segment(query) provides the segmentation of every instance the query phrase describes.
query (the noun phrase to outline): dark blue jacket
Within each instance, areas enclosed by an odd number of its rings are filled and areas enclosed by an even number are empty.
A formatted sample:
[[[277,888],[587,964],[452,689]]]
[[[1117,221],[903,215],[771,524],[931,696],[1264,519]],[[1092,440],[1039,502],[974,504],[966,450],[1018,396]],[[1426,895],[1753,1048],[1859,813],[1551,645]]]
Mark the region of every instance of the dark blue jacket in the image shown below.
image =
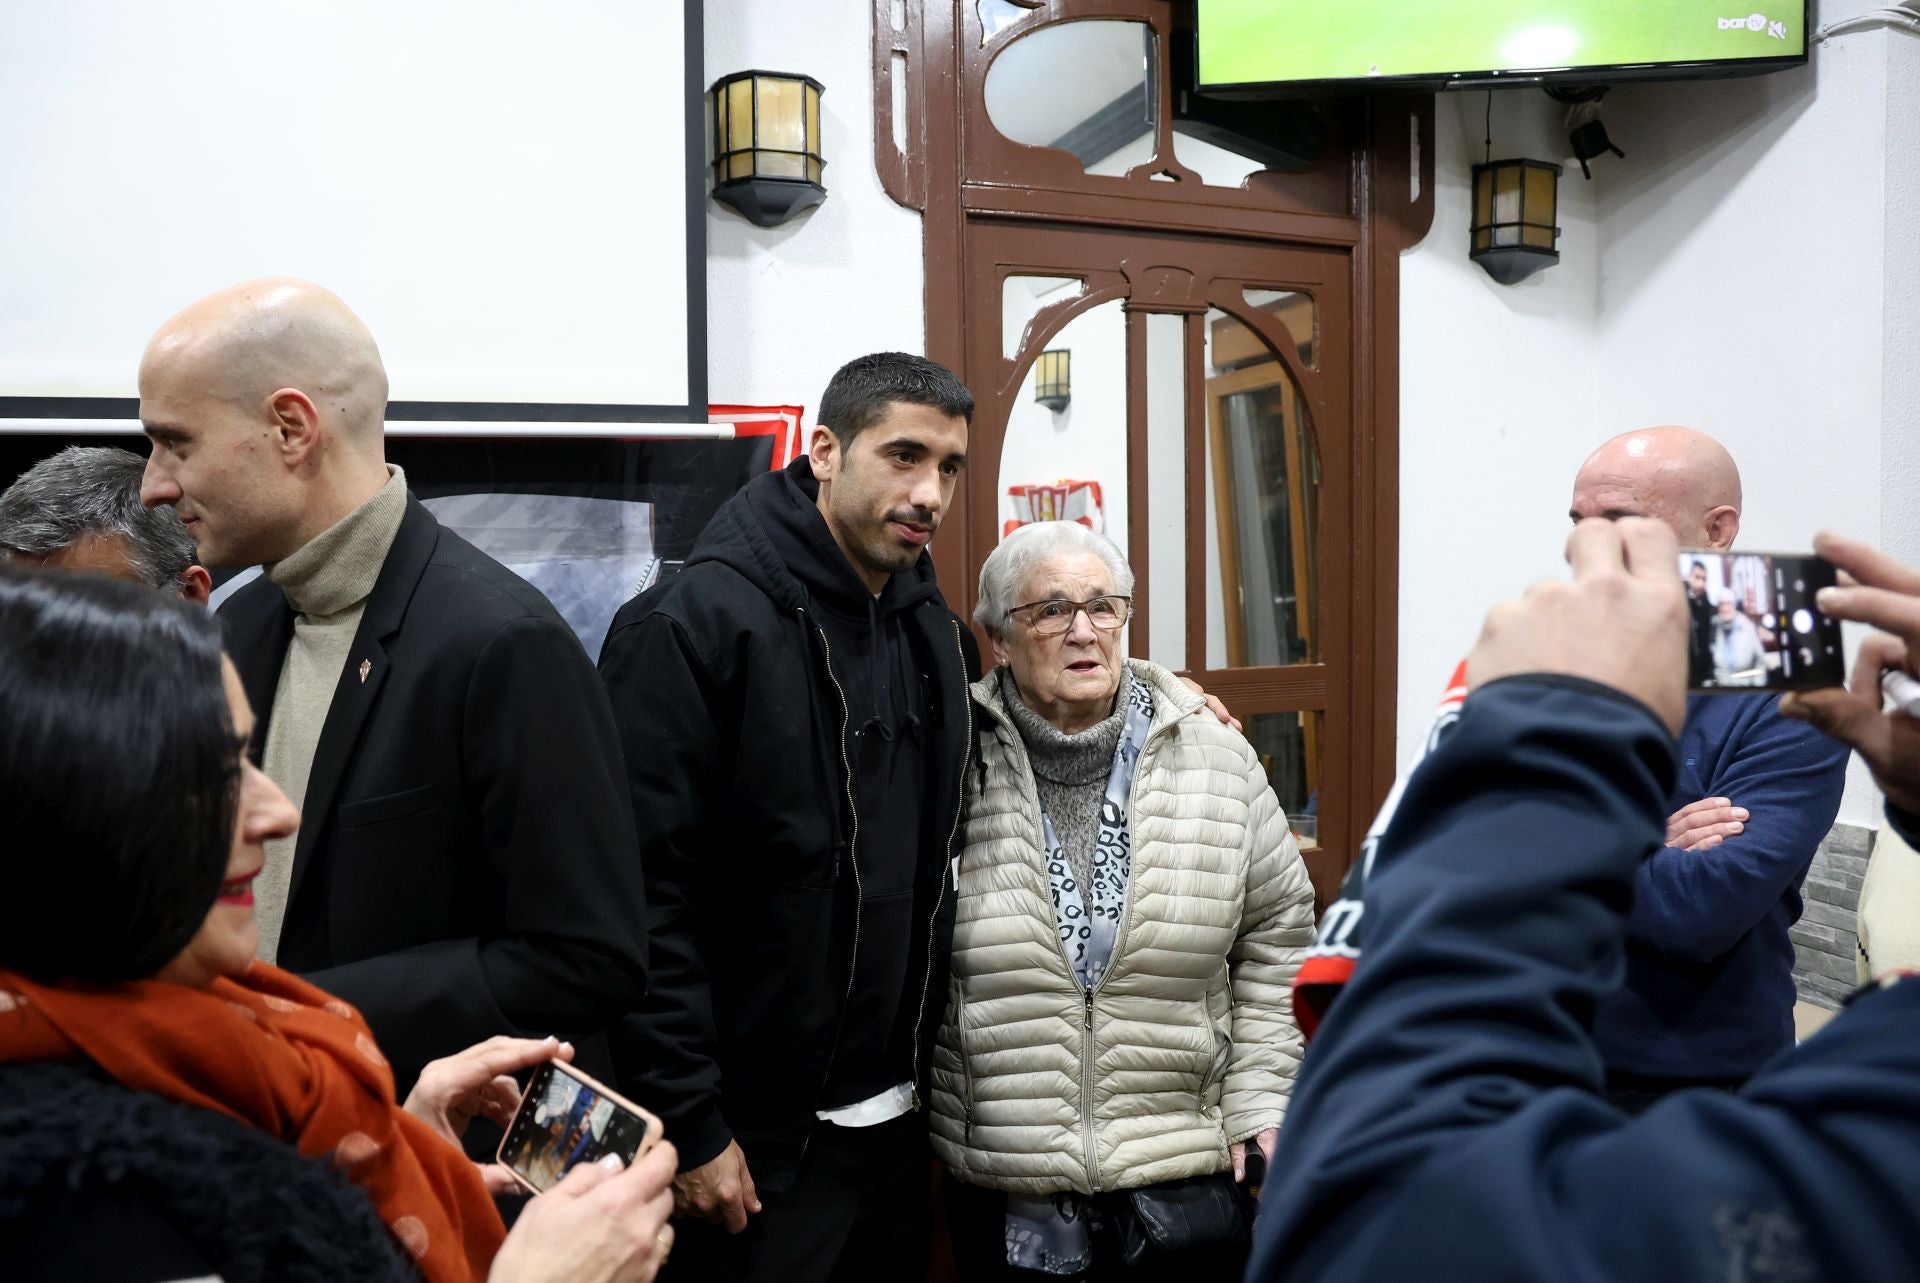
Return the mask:
[[[1601,1098],[1602,1064],[1588,1029],[1596,1005],[1619,981],[1630,898],[1641,860],[1661,842],[1675,767],[1673,740],[1641,704],[1572,679],[1519,678],[1491,684],[1472,695],[1454,732],[1416,773],[1380,847],[1366,897],[1367,945],[1352,980],[1309,1047],[1263,1196],[1250,1279],[1331,1283],[1470,1283],[1920,1279],[1920,982],[1867,994],[1814,1039],[1769,1065],[1739,1094],[1679,1092],[1631,1121]]]
[[[1745,831],[1702,853],[1662,847],[1641,866],[1627,932],[1625,986],[1601,1004],[1593,1035],[1610,1072],[1669,1079],[1741,1079],[1793,1044],[1794,950],[1788,932],[1803,911],[1800,889],[1819,843],[1833,825],[1844,785],[1847,750],[1807,725],[1780,716],[1777,694],[1691,696],[1681,737],[1678,782],[1666,805],[1669,813],[1701,798],[1721,796],[1750,811]]]

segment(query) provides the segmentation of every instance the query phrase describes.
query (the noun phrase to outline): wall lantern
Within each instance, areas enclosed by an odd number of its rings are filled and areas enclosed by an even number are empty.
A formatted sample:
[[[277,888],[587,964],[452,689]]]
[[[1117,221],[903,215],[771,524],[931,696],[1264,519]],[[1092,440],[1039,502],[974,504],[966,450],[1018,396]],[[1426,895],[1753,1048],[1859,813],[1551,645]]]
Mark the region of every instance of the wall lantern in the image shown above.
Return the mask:
[[[1035,400],[1057,413],[1065,410],[1069,406],[1071,395],[1071,351],[1065,348],[1044,350],[1035,360]]]
[[[714,157],[713,197],[763,228],[778,225],[825,200],[820,129],[820,97],[825,88],[808,76],[751,70],[721,78],[712,85]]]
[[[1526,159],[1512,159],[1474,165],[1470,257],[1498,282],[1509,286],[1558,261],[1557,184],[1562,168],[1559,164]]]

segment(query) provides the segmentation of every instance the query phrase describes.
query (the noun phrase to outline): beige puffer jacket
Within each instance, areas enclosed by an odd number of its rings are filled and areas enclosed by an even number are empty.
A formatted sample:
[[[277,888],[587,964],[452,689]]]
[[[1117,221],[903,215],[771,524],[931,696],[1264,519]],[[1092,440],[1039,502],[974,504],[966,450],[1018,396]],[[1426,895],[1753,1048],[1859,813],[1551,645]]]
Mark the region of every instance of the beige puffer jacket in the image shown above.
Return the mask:
[[[1156,665],[1128,660],[1134,678],[1150,683],[1157,703],[1131,792],[1132,873],[1112,963],[1091,999],[1075,977],[1058,939],[1041,835],[1040,806],[1027,755],[992,673],[971,688],[982,719],[980,771],[969,771],[949,998],[932,1061],[932,1137],[937,1156],[964,1181],[1030,1196],[1129,1188],[1218,1172],[1229,1165],[1228,1145],[1280,1124],[1303,1047],[1291,1010],[1290,985],[1313,934],[1312,893],[1306,869],[1256,755],[1243,737],[1218,721],[1180,680]]]

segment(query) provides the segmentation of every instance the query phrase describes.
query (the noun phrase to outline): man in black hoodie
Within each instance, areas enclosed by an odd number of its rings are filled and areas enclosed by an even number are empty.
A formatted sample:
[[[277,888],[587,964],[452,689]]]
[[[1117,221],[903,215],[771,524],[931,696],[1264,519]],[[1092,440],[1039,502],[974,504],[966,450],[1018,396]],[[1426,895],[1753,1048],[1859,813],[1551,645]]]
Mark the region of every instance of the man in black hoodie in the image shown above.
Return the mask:
[[[917,1086],[945,990],[953,901],[946,891],[971,741],[968,684],[979,672],[974,640],[939,595],[926,546],[946,513],[966,451],[973,399],[953,373],[920,357],[885,352],[849,362],[828,385],[806,456],[749,484],[714,516],[680,574],[623,606],[613,621],[601,658],[631,778],[648,894],[652,989],[645,1007],[615,1037],[623,1081],[642,1080],[684,1163],[675,1194],[684,1227],[668,1277],[692,1279],[873,1279],[915,1277],[925,1263],[928,1157]]]

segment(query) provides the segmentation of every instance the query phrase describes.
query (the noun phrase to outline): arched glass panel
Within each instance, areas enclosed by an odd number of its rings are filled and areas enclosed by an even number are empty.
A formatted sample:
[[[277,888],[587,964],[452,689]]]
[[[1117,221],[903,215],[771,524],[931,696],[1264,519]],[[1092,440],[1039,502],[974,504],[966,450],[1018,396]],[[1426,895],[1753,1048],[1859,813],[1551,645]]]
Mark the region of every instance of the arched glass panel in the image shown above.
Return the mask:
[[[1028,325],[1041,309],[1077,297],[1084,289],[1085,281],[1078,277],[1016,274],[1004,279],[1002,293],[1002,353],[1009,361],[1018,354]]]
[[[1030,364],[1010,411],[999,462],[1000,530],[1002,537],[1021,524],[1042,520],[1078,520],[1111,538],[1125,553],[1128,533],[1127,402],[1127,323],[1120,300],[1111,300],[1078,315],[1047,341],[1046,350],[1068,352],[1068,398],[1057,406],[1039,401],[1038,361]]]

